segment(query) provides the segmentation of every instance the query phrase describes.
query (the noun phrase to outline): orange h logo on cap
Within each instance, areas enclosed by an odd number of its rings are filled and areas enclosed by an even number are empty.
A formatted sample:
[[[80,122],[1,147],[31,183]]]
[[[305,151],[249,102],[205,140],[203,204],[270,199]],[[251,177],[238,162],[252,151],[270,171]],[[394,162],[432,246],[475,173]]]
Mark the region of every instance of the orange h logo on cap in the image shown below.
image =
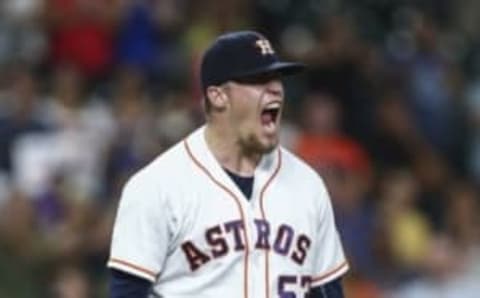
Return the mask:
[[[274,54],[274,51],[270,43],[267,39],[260,39],[256,41],[255,45],[260,48],[262,56],[263,55],[269,55]]]

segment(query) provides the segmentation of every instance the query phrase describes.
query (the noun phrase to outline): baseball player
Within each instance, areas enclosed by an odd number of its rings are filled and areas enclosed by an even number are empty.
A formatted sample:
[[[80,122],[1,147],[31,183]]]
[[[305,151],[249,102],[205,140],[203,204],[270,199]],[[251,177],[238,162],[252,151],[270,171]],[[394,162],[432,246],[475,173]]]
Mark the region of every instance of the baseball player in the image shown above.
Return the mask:
[[[259,33],[248,31],[226,33],[216,39],[204,55],[201,67],[201,77],[205,100],[206,124],[165,152],[133,176],[124,187],[115,223],[108,266],[111,270],[110,297],[221,298],[258,298],[343,297],[340,278],[349,268],[336,230],[330,199],[321,178],[310,167],[279,145],[280,120],[284,103],[284,89],[280,80],[282,76],[296,73],[304,69],[302,64],[280,61],[268,40]]]

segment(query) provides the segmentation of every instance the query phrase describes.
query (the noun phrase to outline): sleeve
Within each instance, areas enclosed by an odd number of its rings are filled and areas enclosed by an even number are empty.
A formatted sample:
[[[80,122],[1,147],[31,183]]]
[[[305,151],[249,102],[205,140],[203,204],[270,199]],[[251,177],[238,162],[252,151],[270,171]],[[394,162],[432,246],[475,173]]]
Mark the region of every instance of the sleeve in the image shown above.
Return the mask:
[[[169,229],[166,201],[161,195],[154,180],[144,172],[140,172],[132,177],[124,188],[117,212],[112,237],[110,256],[107,266],[148,280],[153,283],[162,269],[167,253],[171,236]]]
[[[320,197],[316,199],[321,203],[317,226],[317,235],[314,248],[316,254],[314,261],[314,269],[311,286],[312,288],[323,285],[333,280],[338,278],[348,270],[349,266],[344,254],[343,248],[336,227],[330,198],[322,180],[321,184]]]
[[[315,287],[311,289],[308,295],[309,298],[344,298],[343,288],[342,285],[341,278],[336,278],[338,279],[333,280],[322,286]]]
[[[112,269],[110,279],[110,291],[109,298],[147,298],[149,294],[152,284],[151,282],[146,280],[124,272]]]

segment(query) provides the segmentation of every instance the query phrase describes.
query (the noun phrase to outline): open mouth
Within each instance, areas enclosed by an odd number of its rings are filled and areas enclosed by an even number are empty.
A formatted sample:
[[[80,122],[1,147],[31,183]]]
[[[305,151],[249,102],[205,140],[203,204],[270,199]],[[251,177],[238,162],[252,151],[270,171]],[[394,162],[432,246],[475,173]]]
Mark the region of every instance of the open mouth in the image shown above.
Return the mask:
[[[261,120],[263,125],[266,125],[275,124],[279,115],[280,111],[280,107],[279,105],[275,105],[273,106],[269,106],[263,109],[261,113]]]

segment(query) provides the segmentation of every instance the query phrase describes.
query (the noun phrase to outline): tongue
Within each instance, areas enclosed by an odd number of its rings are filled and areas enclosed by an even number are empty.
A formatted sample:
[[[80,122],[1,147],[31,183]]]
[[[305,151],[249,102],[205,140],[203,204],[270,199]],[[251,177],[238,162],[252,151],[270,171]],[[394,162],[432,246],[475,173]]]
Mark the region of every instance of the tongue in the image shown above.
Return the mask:
[[[262,125],[263,124],[268,124],[273,121],[272,115],[269,113],[263,113],[261,116]]]

